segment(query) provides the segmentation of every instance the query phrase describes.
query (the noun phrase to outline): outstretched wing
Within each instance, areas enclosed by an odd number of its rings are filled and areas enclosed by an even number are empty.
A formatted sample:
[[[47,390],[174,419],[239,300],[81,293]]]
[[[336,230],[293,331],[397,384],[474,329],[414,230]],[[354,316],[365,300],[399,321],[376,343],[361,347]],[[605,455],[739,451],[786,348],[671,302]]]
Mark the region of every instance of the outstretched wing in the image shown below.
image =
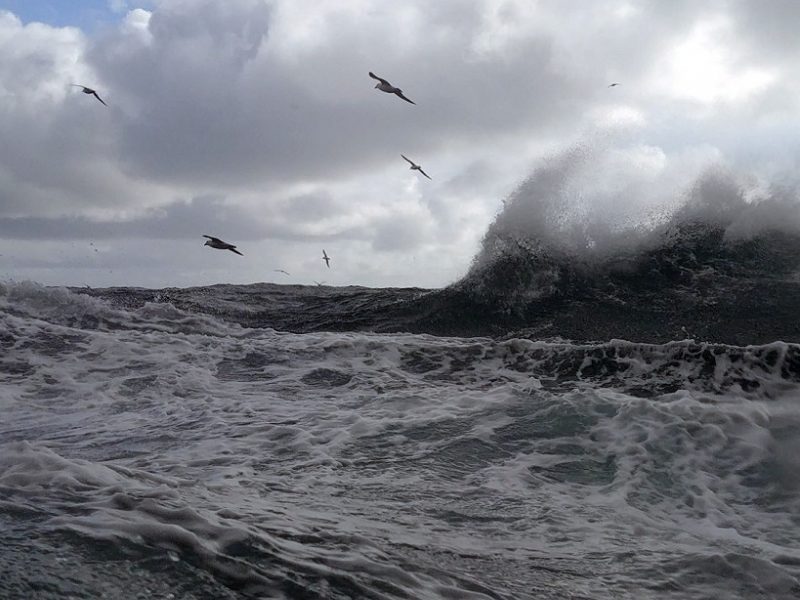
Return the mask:
[[[230,245],[230,247],[226,248],[233,252],[241,256],[243,256],[243,254],[237,250],[235,246]]]
[[[401,157],[403,158],[409,163],[413,166],[416,166],[415,163],[403,155],[401,153]]]
[[[221,240],[221,239],[211,236],[204,234],[203,233],[203,237],[205,237],[211,240],[216,243],[226,243]]]
[[[369,76],[374,79],[378,80],[383,83],[390,85],[388,81],[380,77],[379,77],[372,72],[369,72]]]
[[[106,106],[108,106],[97,93],[96,91],[92,91],[91,93],[103,104]]]
[[[429,179],[433,179],[429,176],[420,168],[419,170],[421,174],[428,178]]]
[[[394,92],[397,96],[408,102],[412,104],[414,104],[416,103],[404,96],[401,90],[398,90]]]

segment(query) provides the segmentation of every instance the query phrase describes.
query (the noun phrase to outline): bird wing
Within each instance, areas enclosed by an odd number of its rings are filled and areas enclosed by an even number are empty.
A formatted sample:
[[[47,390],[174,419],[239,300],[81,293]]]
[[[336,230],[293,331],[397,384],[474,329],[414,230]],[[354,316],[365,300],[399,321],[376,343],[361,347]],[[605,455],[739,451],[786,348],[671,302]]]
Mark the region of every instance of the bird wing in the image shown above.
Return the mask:
[[[84,89],[87,89],[86,86],[84,86],[80,84],[70,84],[71,86],[80,87]]]
[[[108,106],[96,92],[97,91],[92,91],[92,93],[100,102],[106,106]]]
[[[378,80],[383,83],[390,85],[388,81],[380,77],[379,77],[372,72],[369,72],[369,76],[374,79]]]
[[[211,236],[203,234],[203,237],[205,237],[215,242],[216,243],[226,243],[221,240],[221,239]]]
[[[230,245],[229,246],[227,249],[241,256],[243,256],[243,254],[237,250],[236,251],[236,246]]]
[[[327,260],[329,258],[326,253],[326,252],[323,248],[323,259]]]
[[[397,89],[394,93],[404,100],[412,104],[416,104],[414,102],[403,95],[402,90]]]
[[[416,166],[415,163],[403,155],[401,153],[401,157],[403,158],[413,166]]]
[[[429,176],[420,168],[419,170],[421,174],[422,174],[429,179],[433,179]]]

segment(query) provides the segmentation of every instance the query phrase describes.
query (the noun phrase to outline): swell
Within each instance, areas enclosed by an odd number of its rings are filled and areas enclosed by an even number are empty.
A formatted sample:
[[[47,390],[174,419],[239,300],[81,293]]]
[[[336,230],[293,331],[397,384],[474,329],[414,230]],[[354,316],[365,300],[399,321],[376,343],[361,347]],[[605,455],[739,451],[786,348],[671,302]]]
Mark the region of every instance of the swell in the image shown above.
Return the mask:
[[[618,338],[655,343],[691,338],[736,345],[761,344],[776,340],[800,341],[800,329],[795,308],[800,300],[800,282],[795,274],[800,262],[800,235],[772,230],[743,241],[726,240],[724,227],[689,222],[665,231],[662,244],[638,253],[618,254],[592,261],[561,251],[517,243],[509,244],[488,262],[476,266],[463,280],[425,300],[429,305],[416,324],[425,331],[464,335],[559,337],[582,341]]]
[[[9,295],[14,298],[14,311],[0,310],[0,320],[4,333],[0,338],[2,375],[6,383],[32,381],[43,358],[97,362],[97,350],[113,343],[118,353],[104,352],[104,368],[115,369],[136,357],[135,364],[145,363],[148,356],[192,340],[190,345],[198,352],[197,365],[219,362],[216,375],[232,378],[283,363],[311,370],[302,382],[317,386],[317,376],[341,378],[347,384],[357,373],[320,370],[320,363],[339,360],[349,363],[354,357],[369,357],[371,368],[403,372],[414,378],[455,382],[517,380],[532,377],[547,385],[573,385],[577,382],[625,390],[629,394],[648,397],[680,389],[697,389],[710,392],[736,391],[768,399],[783,385],[800,381],[800,345],[783,342],[741,346],[690,340],[654,344],[612,339],[606,342],[545,341],[527,340],[517,332],[502,339],[367,335],[348,336],[326,335],[313,338],[315,351],[311,352],[302,338],[258,328],[246,328],[213,316],[195,317],[195,308],[181,309],[168,302],[153,302],[152,291],[130,290],[126,301],[141,306],[128,309],[112,308],[109,300],[87,299],[81,294],[26,285]],[[261,296],[266,290],[227,286],[203,291],[204,302],[211,307],[215,294],[225,294],[236,311],[247,312],[249,295]],[[189,302],[198,295],[198,290],[178,290],[171,300]],[[352,293],[361,301],[370,294],[361,289]],[[261,346],[279,343],[281,349],[268,352]],[[162,357],[151,362],[166,367]],[[120,333],[131,329],[133,336]]]
[[[655,344],[690,338],[734,345],[763,344],[778,340],[800,343],[800,324],[795,307],[800,306],[800,279],[794,274],[800,254],[800,236],[781,232],[770,232],[743,242],[726,241],[722,229],[699,226],[682,228],[660,246],[638,254],[617,255],[593,264],[562,253],[521,246],[503,253],[447,288],[436,290],[413,288],[377,289],[353,287],[323,288],[266,284],[151,290],[137,288],[75,289],[80,293],[110,300],[112,305],[134,310],[150,304],[166,304],[191,314],[204,314],[249,328],[267,328],[298,333],[321,331],[360,331],[426,333],[443,336],[531,337],[539,339],[560,338],[583,342],[620,338]],[[167,314],[164,323],[173,322]]]

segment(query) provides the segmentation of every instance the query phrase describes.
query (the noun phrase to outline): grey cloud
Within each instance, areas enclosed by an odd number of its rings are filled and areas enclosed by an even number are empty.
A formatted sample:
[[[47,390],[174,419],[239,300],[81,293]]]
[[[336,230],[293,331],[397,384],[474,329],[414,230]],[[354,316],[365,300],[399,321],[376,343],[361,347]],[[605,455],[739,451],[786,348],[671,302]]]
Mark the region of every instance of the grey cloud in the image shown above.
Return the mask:
[[[224,204],[224,198],[216,196],[202,196],[189,201],[179,201],[139,218],[121,221],[100,221],[81,216],[70,216],[57,218],[37,217],[0,218],[0,236],[12,239],[94,239],[135,238],[166,239],[199,237],[203,234],[215,235],[219,237],[234,236],[238,239],[261,239],[269,229],[242,209]]]
[[[751,43],[763,59],[767,54],[771,60],[788,61],[796,61],[800,50],[800,43],[797,36],[797,26],[800,21],[800,4],[794,0],[772,0],[768,2],[760,2],[753,0],[729,0],[728,7],[738,26],[738,34]]]
[[[316,222],[339,215],[341,211],[347,209],[341,202],[332,197],[329,193],[322,192],[320,193],[309,193],[291,197],[287,200],[281,214],[288,219],[301,219],[305,222]]]
[[[560,21],[566,32],[533,28],[507,48],[482,53],[475,44],[486,33],[488,4],[452,2],[410,4],[407,12],[415,18],[399,22],[394,8],[378,5],[360,15],[330,9],[320,28],[321,42],[288,53],[285,44],[287,3],[270,4],[257,0],[162,1],[153,12],[146,36],[122,27],[90,41],[85,56],[111,100],[112,108],[101,116],[74,93],[57,109],[55,122],[39,133],[39,139],[2,158],[22,180],[40,180],[42,185],[60,189],[78,206],[111,202],[96,180],[82,178],[81,162],[106,157],[124,176],[160,184],[225,188],[231,191],[264,183],[342,179],[388,163],[400,148],[421,153],[468,143],[490,144],[492,137],[514,135],[562,135],[574,126],[575,118],[605,92],[603,70],[625,71],[626,84],[637,78],[661,43],[694,18],[686,2],[676,2],[668,12],[660,3],[639,3],[639,12],[609,35],[602,29],[613,26],[607,13],[617,2],[579,12],[560,3],[541,3],[553,21]],[[374,90],[368,71],[377,71],[403,87],[419,106],[410,106]],[[504,27],[522,19],[509,2],[499,13]],[[36,132],[35,121],[7,133],[19,139],[22,131]],[[48,166],[33,173],[27,165],[41,164],[43,158]],[[47,145],[48,157],[33,155]]]
[[[379,251],[393,251],[406,250],[416,247],[425,237],[426,224],[419,217],[404,215],[393,215],[380,221],[373,226],[374,236],[372,242],[372,249]]]
[[[302,240],[371,239],[371,226],[341,226],[323,234],[310,233],[308,225],[336,215],[336,203],[323,194],[319,196],[309,194],[292,198],[278,209],[259,214],[226,201],[224,197],[216,195],[198,196],[189,201],[179,200],[161,208],[148,211],[144,216],[123,220],[99,220],[77,215],[53,217],[0,217],[0,237],[9,239],[70,240],[137,238],[164,240],[194,238],[207,234],[231,240],[259,240],[269,238],[298,241]]]
[[[392,14],[356,23],[340,21],[321,47],[305,54],[301,63],[286,58],[270,43],[273,20],[266,4],[242,0],[222,11],[218,2],[180,3],[155,12],[150,21],[151,41],[137,36],[108,36],[95,45],[86,56],[98,72],[133,108],[121,117],[120,158],[131,173],[163,182],[217,184],[235,187],[243,182],[344,177],[394,156],[399,146],[432,149],[461,140],[495,135],[533,125],[545,132],[564,126],[565,98],[574,97],[575,84],[551,69],[551,41],[541,34],[521,41],[512,61],[487,62],[471,55],[472,38],[481,20],[461,3],[449,3],[437,10],[419,9],[418,31],[408,30],[404,39],[423,42],[385,46],[393,36]],[[373,89],[368,70],[379,72],[403,87],[419,106],[403,106]],[[470,24],[460,33],[447,19]],[[441,40],[428,48],[427,39]]]
[[[553,142],[571,144],[597,112],[617,104],[642,114],[641,142],[678,155],[688,147],[716,147],[748,164],[772,160],[770,154],[795,167],[800,150],[790,134],[796,130],[798,40],[792,28],[800,9],[795,1],[713,0],[612,0],[588,3],[503,1],[315,2],[300,0],[159,0],[145,29],[129,24],[87,36],[77,30],[22,27],[6,14],[0,16],[0,137],[8,142],[0,146],[0,236],[16,240],[145,239],[162,248],[207,233],[235,242],[334,240],[387,254],[428,247],[432,257],[449,242],[486,227],[497,190],[511,189],[524,167],[506,167],[501,148],[520,148],[519,165]],[[738,66],[767,66],[780,74],[774,86],[740,101],[706,107],[706,114],[687,115],[687,103],[646,87],[673,51],[701,23],[722,15],[733,22]],[[418,188],[401,189],[399,152],[419,160],[435,179]],[[370,69],[400,86],[418,105],[409,105],[374,89]],[[66,85],[76,78],[98,89],[109,104],[107,108]],[[396,208],[400,196],[422,204],[409,214]],[[364,199],[377,198],[385,210],[362,211]],[[624,85],[611,91],[605,88],[611,77]]]

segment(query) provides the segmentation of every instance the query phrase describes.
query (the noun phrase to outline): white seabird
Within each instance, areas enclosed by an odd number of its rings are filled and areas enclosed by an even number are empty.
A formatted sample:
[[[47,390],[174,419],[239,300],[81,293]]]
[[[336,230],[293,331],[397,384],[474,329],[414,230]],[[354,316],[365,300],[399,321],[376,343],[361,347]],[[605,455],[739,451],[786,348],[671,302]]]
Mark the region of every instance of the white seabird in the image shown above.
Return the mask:
[[[377,76],[373,73],[369,71],[369,76],[374,79],[378,80],[379,82],[375,87],[380,90],[387,93],[392,93],[396,95],[406,101],[412,104],[416,103],[404,96],[401,89],[397,88],[392,85],[386,80],[382,78]]]
[[[243,254],[237,250],[236,251],[236,246],[225,242],[218,238],[204,234],[203,237],[209,238],[204,245],[207,246],[211,246],[212,248],[224,250],[229,250],[243,257]]]
[[[69,85],[82,88],[83,93],[95,96],[100,102],[106,106],[108,106],[97,93],[94,89],[84,86],[80,84],[71,84]]]
[[[330,267],[330,256],[329,258],[325,251],[323,248],[323,254],[322,261],[323,259],[326,263],[326,265],[329,269]]]
[[[433,179],[431,177],[427,175],[421,167],[420,165],[416,164],[412,161],[403,155],[401,153],[401,157],[405,159],[411,166],[410,165],[410,170],[417,170],[423,175],[429,179]]]

